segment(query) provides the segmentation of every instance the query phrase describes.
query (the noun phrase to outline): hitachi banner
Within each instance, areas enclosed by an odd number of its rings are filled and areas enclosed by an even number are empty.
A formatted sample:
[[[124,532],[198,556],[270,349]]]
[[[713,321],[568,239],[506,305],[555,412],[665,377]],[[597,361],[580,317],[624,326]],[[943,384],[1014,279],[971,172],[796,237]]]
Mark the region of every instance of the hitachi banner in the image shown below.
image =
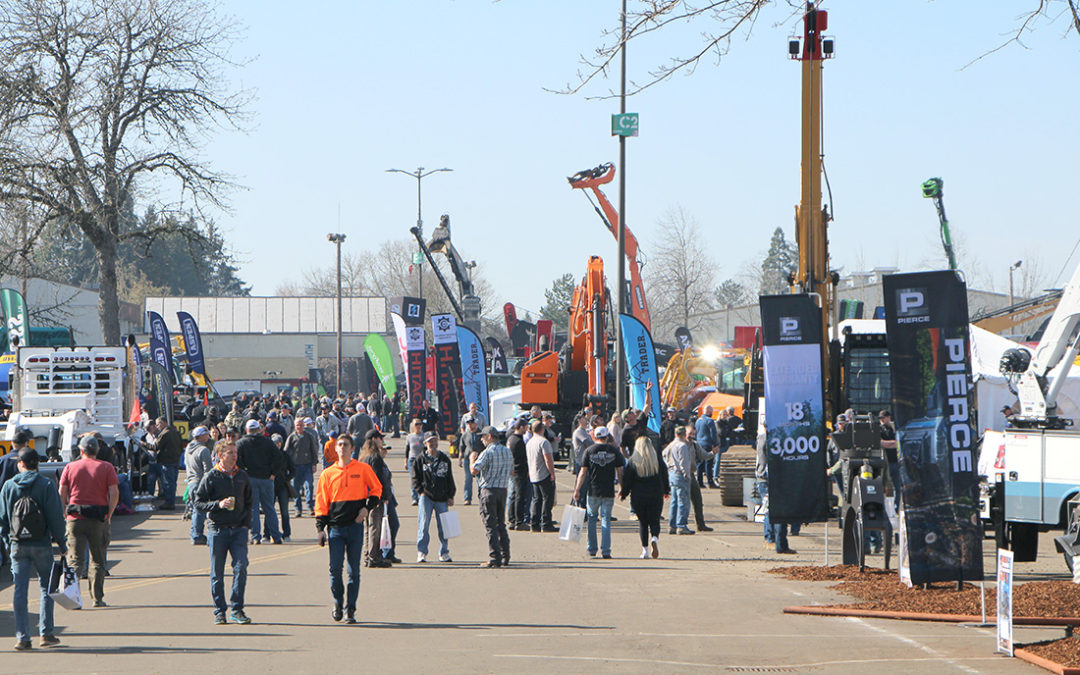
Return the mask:
[[[766,455],[768,471],[769,513],[773,523],[798,523],[815,521],[825,517],[827,500],[825,422],[822,370],[823,359],[821,313],[811,295],[762,295],[760,302],[763,335],[765,408],[766,412]]]
[[[982,526],[979,518],[977,477],[974,452],[975,440],[966,284],[953,271],[944,271],[884,276],[883,288],[890,361],[894,420],[896,424],[911,583],[982,579]]]
[[[426,352],[424,327],[417,325],[407,325],[400,314],[391,311],[391,319],[394,326],[405,374],[406,383],[409,400],[409,418],[414,419],[420,416],[428,382],[426,375]]]
[[[457,433],[457,425],[461,415],[461,407],[460,402],[462,398],[461,369],[456,320],[451,314],[438,314],[432,316],[435,387],[440,420],[438,431],[442,437],[446,438]]]

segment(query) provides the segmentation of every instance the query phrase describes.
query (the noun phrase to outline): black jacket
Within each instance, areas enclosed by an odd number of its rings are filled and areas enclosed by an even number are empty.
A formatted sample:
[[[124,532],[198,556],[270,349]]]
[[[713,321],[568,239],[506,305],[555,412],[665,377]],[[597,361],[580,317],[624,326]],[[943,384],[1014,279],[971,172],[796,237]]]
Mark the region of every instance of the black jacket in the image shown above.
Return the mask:
[[[382,486],[382,502],[391,502],[396,506],[396,500],[393,495],[392,486],[392,474],[384,459],[380,456],[376,454],[359,460],[370,465],[372,469]]]
[[[660,453],[656,451],[659,470],[654,476],[644,477],[638,475],[632,463],[628,461],[624,469],[621,486],[620,497],[630,496],[632,505],[653,502],[662,502],[664,495],[670,494],[670,487],[667,469]]]
[[[248,434],[237,441],[238,461],[240,468],[246,472],[250,478],[259,479],[267,479],[280,471],[283,465],[283,454],[268,437],[257,434]]]
[[[526,445],[521,435],[515,433],[510,435],[508,438],[507,446],[511,451],[513,458],[513,464],[512,475],[519,477],[528,477],[528,465],[526,449]]]
[[[456,491],[451,462],[450,458],[441,451],[433,458],[426,450],[418,461],[414,461],[412,478],[413,486],[417,492],[425,495],[430,499],[437,502],[444,502],[453,497]]]
[[[183,453],[185,445],[182,440],[179,433],[174,427],[169,426],[164,433],[157,436],[153,446],[157,453],[157,462],[160,464],[175,464],[179,463]]]
[[[433,408],[429,408],[426,410],[421,410],[418,416],[422,423],[422,431],[426,432],[429,431],[435,432],[437,429],[439,424],[440,418],[439,412]]]
[[[248,475],[241,469],[231,477],[215,467],[204,475],[195,491],[195,508],[206,513],[213,524],[219,527],[249,527],[251,523],[251,509],[252,491]],[[230,510],[222,509],[218,502],[230,496],[236,497],[235,509]]]

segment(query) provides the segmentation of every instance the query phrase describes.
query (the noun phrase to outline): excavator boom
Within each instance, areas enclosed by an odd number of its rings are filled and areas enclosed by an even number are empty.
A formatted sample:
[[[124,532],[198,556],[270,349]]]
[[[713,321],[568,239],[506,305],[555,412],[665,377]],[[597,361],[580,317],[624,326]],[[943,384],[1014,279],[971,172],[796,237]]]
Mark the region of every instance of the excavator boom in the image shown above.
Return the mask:
[[[606,163],[592,169],[583,170],[568,178],[571,188],[591,190],[601,207],[593,207],[609,231],[618,241],[619,233],[619,214],[599,187],[614,180],[615,168],[612,163]],[[631,313],[651,331],[651,321],[641,275],[641,265],[638,259],[638,241],[628,227],[624,227],[624,240],[626,256],[630,263],[630,299]]]

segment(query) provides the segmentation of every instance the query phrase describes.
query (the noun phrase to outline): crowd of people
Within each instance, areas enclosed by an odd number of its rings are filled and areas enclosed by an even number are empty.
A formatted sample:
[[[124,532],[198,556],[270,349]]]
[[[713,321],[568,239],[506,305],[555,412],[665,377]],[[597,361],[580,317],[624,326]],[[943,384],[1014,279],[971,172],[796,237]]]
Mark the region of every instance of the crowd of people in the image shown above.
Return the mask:
[[[36,575],[42,588],[39,633],[42,647],[58,643],[53,631],[53,602],[47,592],[54,543],[88,581],[94,607],[105,606],[104,585],[111,518],[131,500],[131,491],[157,495],[157,509],[175,510],[180,467],[186,472],[182,495],[192,544],[209,548],[211,592],[215,623],[250,623],[244,607],[249,545],[288,543],[295,519],[312,518],[318,545],[329,547],[332,620],[354,622],[361,567],[384,568],[403,562],[396,554],[400,524],[384,434],[400,435],[408,403],[402,396],[354,395],[297,401],[280,397],[238,396],[224,416],[213,406],[196,406],[187,412],[194,426],[186,447],[177,429],[164,418],[144,421],[138,443],[145,457],[138,475],[117,474],[106,445],[90,434],[79,441],[80,459],[65,466],[58,485],[37,471],[39,456],[18,433],[12,453],[0,460],[0,533],[9,545],[15,583],[16,649],[31,649],[26,601],[30,579]],[[568,464],[576,479],[571,504],[587,511],[586,554],[610,559],[614,498],[627,499],[638,522],[643,558],[658,556],[665,499],[670,534],[689,535],[688,515],[693,509],[699,530],[708,531],[701,509],[700,489],[712,475],[712,463],[726,447],[725,422],[713,421],[711,408],[693,424],[681,423],[670,409],[655,434],[649,427],[651,387],[643,410],[629,409],[605,417],[584,411],[575,419]],[[511,565],[509,530],[558,533],[554,457],[563,440],[555,430],[555,416],[536,407],[496,429],[474,405],[461,417],[454,452],[463,475],[463,504],[477,502],[490,553],[482,567],[497,568]],[[427,563],[433,519],[439,539],[438,561],[452,562],[447,529],[457,527],[453,508],[457,490],[452,457],[440,448],[439,413],[425,400],[419,415],[406,426],[404,469],[409,475],[411,504],[417,507],[416,563]],[[225,563],[232,565],[231,591],[225,596]],[[730,419],[731,411],[721,411],[721,420]]]

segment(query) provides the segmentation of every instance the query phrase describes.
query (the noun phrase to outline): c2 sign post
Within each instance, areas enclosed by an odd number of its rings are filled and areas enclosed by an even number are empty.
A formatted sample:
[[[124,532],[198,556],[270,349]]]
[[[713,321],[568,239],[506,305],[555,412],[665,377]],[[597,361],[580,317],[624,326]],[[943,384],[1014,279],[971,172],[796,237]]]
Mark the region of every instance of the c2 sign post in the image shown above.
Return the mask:
[[[622,114],[613,114],[611,118],[611,136],[636,137],[639,135],[639,113],[624,113]]]

